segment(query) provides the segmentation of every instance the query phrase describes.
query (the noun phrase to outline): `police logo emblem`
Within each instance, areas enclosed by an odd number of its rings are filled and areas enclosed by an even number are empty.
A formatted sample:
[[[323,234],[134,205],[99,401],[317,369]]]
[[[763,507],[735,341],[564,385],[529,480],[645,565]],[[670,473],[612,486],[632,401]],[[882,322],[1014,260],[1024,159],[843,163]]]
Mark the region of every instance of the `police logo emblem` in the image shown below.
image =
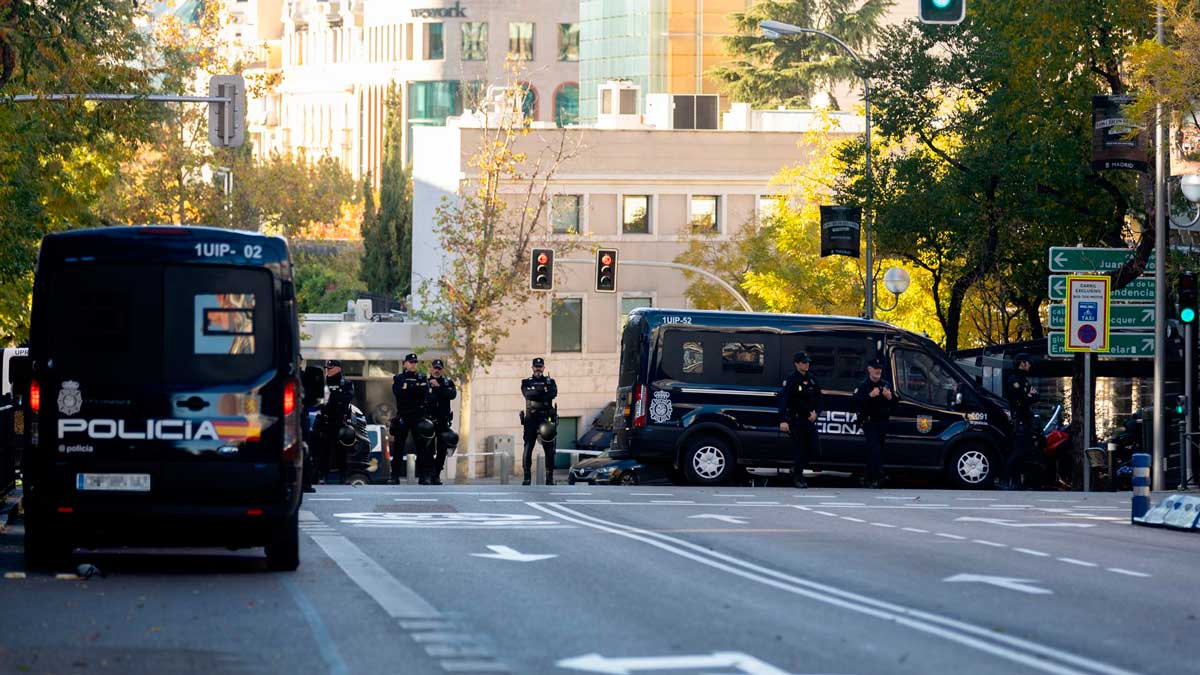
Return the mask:
[[[673,408],[668,392],[660,390],[655,392],[649,407],[649,415],[652,421],[656,423],[664,423],[670,420],[672,416]]]
[[[923,434],[928,434],[932,430],[933,424],[932,416],[918,416],[917,418],[916,425],[919,432]]]
[[[64,381],[57,399],[58,408],[61,414],[69,416],[77,413],[81,410],[82,402],[82,395],[79,387],[79,383],[74,381]]]

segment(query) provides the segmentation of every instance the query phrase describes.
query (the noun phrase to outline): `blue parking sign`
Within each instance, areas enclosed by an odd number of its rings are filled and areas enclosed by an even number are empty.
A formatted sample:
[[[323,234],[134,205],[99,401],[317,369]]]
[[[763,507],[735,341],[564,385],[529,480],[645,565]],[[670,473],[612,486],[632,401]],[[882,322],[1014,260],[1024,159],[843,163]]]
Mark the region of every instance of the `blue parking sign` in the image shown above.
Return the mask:
[[[1098,315],[1099,305],[1095,302],[1081,302],[1077,304],[1077,321],[1083,322],[1090,321],[1098,321]]]

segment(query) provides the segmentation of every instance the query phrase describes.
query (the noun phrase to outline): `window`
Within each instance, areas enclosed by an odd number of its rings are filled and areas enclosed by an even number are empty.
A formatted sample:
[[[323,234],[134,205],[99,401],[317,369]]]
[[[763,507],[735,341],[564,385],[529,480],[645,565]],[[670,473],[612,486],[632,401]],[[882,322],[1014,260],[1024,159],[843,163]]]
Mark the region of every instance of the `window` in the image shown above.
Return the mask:
[[[953,405],[958,387],[958,382],[949,371],[927,354],[913,350],[904,349],[896,351],[896,386],[902,394],[921,402],[937,406],[949,406]]]
[[[581,199],[580,195],[553,195],[551,202],[551,216],[552,232],[560,234],[574,234],[580,232],[580,209]]]
[[[784,197],[777,195],[765,195],[757,197],[757,217],[760,222],[767,221],[777,216],[780,210],[785,204]]]
[[[577,84],[569,83],[561,86],[554,95],[554,105],[555,123],[560,127],[577,124],[579,115],[579,88]]]
[[[193,341],[195,354],[253,354],[255,346],[254,337],[254,318],[255,298],[253,294],[230,293],[198,294],[193,297],[196,319]]]
[[[558,61],[579,61],[579,43],[580,33],[579,24],[575,23],[560,23],[558,26]]]
[[[421,81],[409,83],[409,118],[411,123],[427,125],[431,124],[444,125],[446,117],[461,114],[462,109],[459,93],[461,83],[457,81]]]
[[[440,23],[428,23],[424,25],[424,44],[425,48],[424,57],[427,60],[439,60],[444,59],[444,24]]]
[[[509,47],[508,54],[510,58],[521,60],[533,60],[534,56],[533,40],[534,36],[534,24],[530,22],[511,22],[509,26]]]
[[[461,26],[461,58],[465,61],[483,61],[487,59],[488,47],[488,22],[463,22]]]
[[[650,217],[649,213],[650,197],[646,195],[624,195],[623,199],[622,212],[622,231],[627,234],[648,234],[650,230]]]
[[[629,314],[633,310],[640,307],[652,307],[652,298],[645,296],[630,296],[626,297],[622,297],[620,301],[621,323],[622,328],[627,323]]]
[[[523,91],[522,108],[522,114],[528,120],[533,121],[537,119],[538,95],[536,89],[530,84],[522,81],[519,85]]]
[[[713,379],[705,377],[704,362],[705,334],[693,331],[668,330],[664,337],[663,348],[661,352],[660,377],[687,382],[703,383]],[[716,344],[710,339],[710,344]]]
[[[718,212],[719,197],[710,195],[693,195],[691,199],[690,211],[691,215],[690,224],[694,233],[719,233],[719,216]]]
[[[785,357],[781,366],[781,379],[794,370],[790,355],[796,351],[804,351],[810,356],[810,371],[826,391],[839,391],[849,393],[866,374],[865,365],[874,351],[873,341],[854,335],[817,337],[801,336],[784,336],[781,350]]]
[[[765,366],[765,347],[762,343],[744,342],[725,342],[722,346],[722,370],[740,373],[760,374],[764,372]]]
[[[582,298],[554,298],[551,315],[551,352],[582,352],[582,331],[583,327],[582,306]]]

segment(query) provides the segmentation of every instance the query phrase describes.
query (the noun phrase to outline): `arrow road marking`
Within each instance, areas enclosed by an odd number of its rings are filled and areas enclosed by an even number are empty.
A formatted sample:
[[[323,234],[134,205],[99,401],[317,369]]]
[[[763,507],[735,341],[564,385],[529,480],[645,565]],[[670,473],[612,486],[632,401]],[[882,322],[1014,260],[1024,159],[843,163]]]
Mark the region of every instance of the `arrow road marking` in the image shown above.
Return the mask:
[[[636,671],[681,670],[699,670],[711,668],[732,669],[747,675],[790,675],[789,673],[749,655],[737,652],[719,652],[708,655],[695,655],[623,658],[608,658],[596,653],[560,660],[556,665],[561,668],[613,675],[628,675]]]
[[[474,553],[470,555],[477,557],[520,562],[530,562],[548,559],[558,556],[555,554],[523,554],[510,547],[498,545],[489,545],[488,548],[494,553]]]
[[[943,579],[944,582],[981,583],[992,585],[1002,588],[1032,594],[1053,594],[1051,590],[1032,585],[1038,583],[1038,580],[971,574],[959,574]]]
[[[1021,523],[1009,520],[993,518],[965,517],[956,518],[954,522],[977,522],[988,523],[1008,527],[1015,527],[1019,528],[1032,527],[1068,527],[1083,528],[1094,527],[1094,524],[1082,523]]]
[[[732,524],[741,525],[749,523],[746,518],[733,516],[712,514],[698,514],[700,515],[689,516],[688,519],[712,519]]]

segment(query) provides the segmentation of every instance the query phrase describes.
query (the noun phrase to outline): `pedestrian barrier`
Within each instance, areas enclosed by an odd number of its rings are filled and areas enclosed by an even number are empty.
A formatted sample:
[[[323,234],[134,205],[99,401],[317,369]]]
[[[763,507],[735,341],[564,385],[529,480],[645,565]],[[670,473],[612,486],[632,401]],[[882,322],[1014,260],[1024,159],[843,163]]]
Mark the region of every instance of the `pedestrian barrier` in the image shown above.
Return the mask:
[[[1133,523],[1140,523],[1150,509],[1150,475],[1151,455],[1146,453],[1137,453],[1132,456],[1133,471],[1132,482],[1132,512],[1131,519]]]
[[[1200,512],[1200,498],[1188,495],[1179,495],[1173,502],[1170,509],[1164,517],[1164,524],[1169,528],[1190,530],[1194,529]]]

